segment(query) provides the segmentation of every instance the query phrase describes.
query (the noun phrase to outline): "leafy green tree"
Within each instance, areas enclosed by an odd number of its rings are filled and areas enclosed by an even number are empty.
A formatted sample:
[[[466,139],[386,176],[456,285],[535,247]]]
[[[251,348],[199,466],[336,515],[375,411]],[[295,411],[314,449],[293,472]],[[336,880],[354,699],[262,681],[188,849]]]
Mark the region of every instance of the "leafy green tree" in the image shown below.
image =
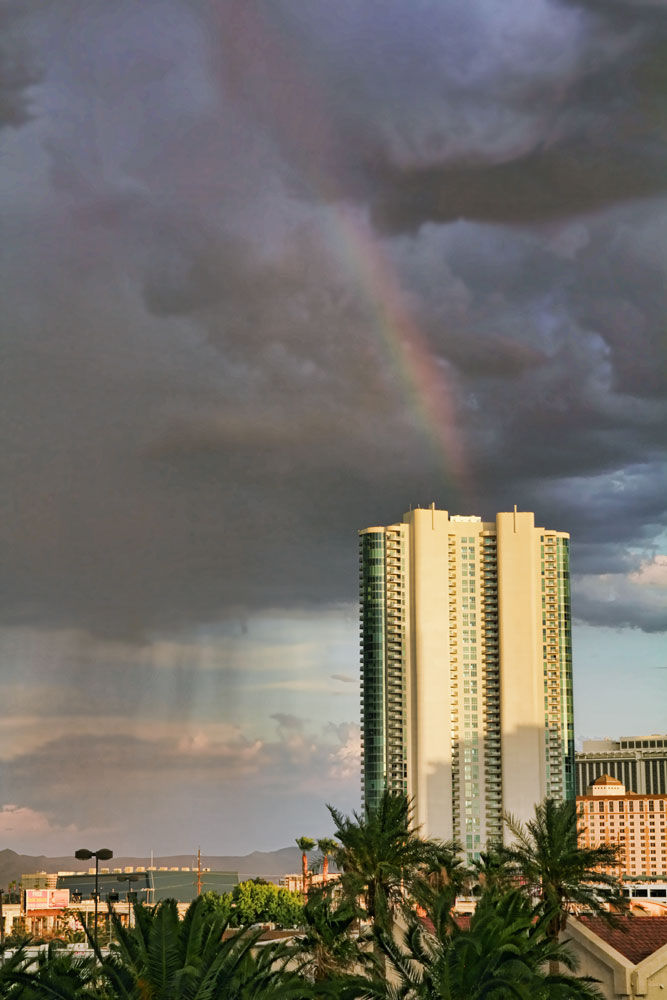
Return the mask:
[[[233,899],[232,893],[219,893],[211,889],[202,895],[202,905],[205,915],[213,914],[222,918],[225,922],[229,922],[233,915],[232,903]]]
[[[442,872],[442,868],[455,853],[455,846],[436,841],[423,839],[411,828],[412,814],[410,803],[406,796],[386,791],[376,808],[366,808],[363,815],[354,812],[352,817],[345,816],[332,807],[328,808],[336,826],[336,837],[340,844],[334,855],[338,867],[342,874],[342,887],[349,900],[363,896],[367,916],[373,921],[390,922],[395,909],[418,882],[433,873]]]
[[[298,847],[302,852],[302,890],[305,897],[307,888],[308,864],[307,853],[315,847],[315,841],[311,838],[304,836],[295,839]]]
[[[276,887],[271,921],[283,928],[292,928],[302,926],[303,922],[303,912],[304,908],[303,901],[299,893],[292,892],[283,887]]]
[[[469,930],[445,920],[444,910],[450,910],[449,893],[434,893],[430,925],[409,914],[406,932],[401,936],[377,929],[377,939],[387,964],[383,974],[348,978],[348,982],[341,981],[339,995],[344,1000],[356,996],[386,1000],[582,1000],[601,996],[594,988],[591,980],[548,972],[549,962],[558,961],[573,973],[575,961],[565,947],[549,937],[547,930],[549,915],[534,910],[520,891],[514,890],[502,897],[483,896],[471,921]]]
[[[548,798],[535,807],[535,817],[524,825],[508,814],[504,820],[515,841],[501,850],[501,855],[510,876],[520,883],[525,893],[539,896],[545,909],[551,913],[548,933],[554,941],[566,925],[568,912],[573,908],[590,912],[613,923],[616,916],[610,905],[618,912],[627,908],[627,901],[623,894],[620,879],[609,871],[619,865],[619,852],[615,846],[605,845],[594,847],[580,846],[578,842],[578,820],[575,801],[559,802]]]
[[[302,924],[303,902],[300,894],[261,880],[251,880],[240,883],[235,887],[231,897],[232,922],[236,925],[245,926],[257,923],[275,923],[283,927],[293,927]]]

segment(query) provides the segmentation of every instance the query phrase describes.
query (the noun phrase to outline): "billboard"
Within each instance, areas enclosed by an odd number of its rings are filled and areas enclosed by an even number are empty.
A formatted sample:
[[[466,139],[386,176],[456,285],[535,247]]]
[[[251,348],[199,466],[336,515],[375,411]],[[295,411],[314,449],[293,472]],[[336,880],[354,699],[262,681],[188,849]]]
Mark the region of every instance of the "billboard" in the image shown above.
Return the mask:
[[[68,907],[70,900],[70,893],[69,889],[27,889],[25,892],[25,906],[27,911],[39,909],[59,909]]]

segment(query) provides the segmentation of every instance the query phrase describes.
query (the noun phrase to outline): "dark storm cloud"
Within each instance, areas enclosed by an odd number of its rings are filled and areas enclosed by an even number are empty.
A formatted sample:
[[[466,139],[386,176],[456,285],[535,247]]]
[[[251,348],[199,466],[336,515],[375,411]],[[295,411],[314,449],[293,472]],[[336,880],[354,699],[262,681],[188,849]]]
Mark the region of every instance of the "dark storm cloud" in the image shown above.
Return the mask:
[[[370,200],[377,225],[390,230],[413,229],[427,221],[448,222],[460,218],[506,223],[541,221],[601,209],[621,201],[664,193],[665,119],[663,103],[667,21],[663,10],[627,5],[535,3],[530,17],[516,17],[516,5],[466,4],[343,4],[330,14],[319,5],[231,3],[224,11],[234,30],[220,32],[223,56],[221,74],[231,95],[244,102],[280,146],[286,159],[302,174],[303,194],[314,181],[318,195],[344,192]]]
[[[0,129],[8,126],[19,127],[31,119],[31,106],[29,89],[40,81],[42,74],[42,66],[38,64],[30,38],[31,16],[37,5],[29,0],[1,0],[0,5]]]
[[[6,516],[3,520],[3,618],[8,622],[73,627],[148,643],[153,634],[262,610],[355,600],[356,527],[396,519],[411,503],[432,501],[458,512],[534,506],[540,521],[570,530],[581,547],[579,573],[626,567],[664,523],[665,364],[664,315],[664,122],[659,105],[661,18],[619,22],[586,5],[480,3],[278,3],[73,5],[66,26],[49,8],[49,71],[34,97],[42,117],[15,134],[29,148],[10,179],[3,302],[6,313]],[[453,473],[453,456],[432,445],[439,428],[424,425],[422,390],[409,369],[406,323],[389,309],[390,291],[399,296],[451,407],[452,436],[459,440],[472,488]],[[379,260],[386,287],[368,277]]]
[[[661,150],[652,150],[644,163],[634,155],[620,152],[611,142],[608,147],[596,150],[570,145],[546,151],[541,149],[497,165],[455,164],[443,167],[417,169],[388,180],[374,202],[373,217],[381,228],[394,231],[415,228],[426,221],[446,223],[462,218],[497,223],[527,223],[600,210],[623,200],[651,197],[664,192],[667,184]]]
[[[663,24],[665,16],[665,7],[661,0],[563,0],[564,3],[568,3],[577,8],[588,8],[606,20],[613,21],[621,21],[627,26],[637,25],[637,14],[641,13],[644,25],[650,25],[655,18],[655,24]]]
[[[523,106],[539,107],[542,112],[528,148],[499,147],[485,156],[474,151],[409,165],[390,165],[373,201],[376,223],[391,230],[412,229],[427,221],[446,222],[462,218],[508,224],[538,222],[577,214],[595,212],[620,202],[659,195],[665,192],[666,119],[663,105],[665,60],[667,56],[667,18],[662,10],[656,18],[629,12],[621,21],[601,15],[587,24],[588,51],[565,79],[553,80],[551,86],[536,94],[532,84],[507,92],[506,99],[518,116]]]

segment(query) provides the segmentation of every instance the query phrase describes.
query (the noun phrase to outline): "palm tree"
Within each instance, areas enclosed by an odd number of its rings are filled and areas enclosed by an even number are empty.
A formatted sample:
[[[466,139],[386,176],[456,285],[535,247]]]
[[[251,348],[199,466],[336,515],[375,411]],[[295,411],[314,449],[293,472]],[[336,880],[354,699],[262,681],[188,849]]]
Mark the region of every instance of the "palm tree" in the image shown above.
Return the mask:
[[[509,891],[515,885],[515,879],[510,870],[508,861],[501,850],[497,848],[491,847],[486,851],[480,852],[479,857],[471,862],[471,877],[474,883],[473,890],[474,895],[481,895],[481,893],[495,893],[501,895]]]
[[[317,845],[322,854],[322,867],[323,885],[326,886],[328,878],[329,857],[332,856],[339,846],[334,839],[325,837],[317,840]]]
[[[552,913],[548,934],[554,941],[565,928],[568,912],[582,909],[613,923],[616,912],[627,909],[627,901],[623,894],[620,879],[610,871],[619,865],[619,849],[611,844],[585,848],[578,844],[578,823],[575,802],[567,800],[560,802],[548,798],[535,807],[535,817],[524,825],[510,815],[505,816],[505,822],[515,842],[501,850],[502,856],[511,875],[521,883],[524,892],[539,896],[544,907]]]
[[[427,862],[422,871],[417,873],[410,886],[410,894],[420,912],[433,914],[434,902],[438,901],[439,915],[443,922],[443,934],[447,926],[452,927],[454,904],[458,895],[470,890],[473,874],[466,867],[460,854],[459,846],[455,843],[442,844],[431,842],[432,857]]]
[[[365,962],[370,957],[360,949],[360,942],[366,939],[364,935],[351,935],[361,910],[352,902],[345,899],[335,903],[330,892],[325,890],[310,895],[303,912],[305,923],[305,935],[297,940],[294,953],[302,962],[302,969],[314,982],[323,983]]]
[[[360,895],[364,896],[366,914],[374,922],[379,918],[382,922],[391,921],[395,909],[418,879],[431,872],[440,870],[445,859],[455,850],[454,846],[420,838],[415,830],[411,829],[412,809],[407,796],[385,791],[377,806],[366,808],[363,816],[355,812],[351,817],[344,816],[331,806],[327,807],[336,825],[336,836],[340,844],[334,855],[338,867],[342,872],[342,886],[348,898],[355,899]]]
[[[555,960],[563,963],[571,973],[575,970],[575,961],[565,947],[547,935],[548,916],[536,911],[517,889],[501,897],[483,896],[467,930],[445,920],[442,911],[450,909],[449,894],[436,894],[428,925],[411,914],[404,934],[400,936],[378,929],[378,942],[386,961],[385,974],[350,978],[347,987],[343,981],[338,995],[344,998],[363,995],[374,1000],[490,1000],[580,1000],[601,997],[589,979],[547,972],[548,963]]]
[[[0,967],[0,995],[7,1000],[91,1000],[104,1000],[106,995],[101,990],[99,982],[99,970],[95,957],[77,956],[63,949],[61,941],[51,940],[46,949],[41,949],[36,957],[26,955],[25,944],[21,946],[9,961]]]
[[[446,843],[431,841],[432,859],[426,873],[426,878],[431,887],[435,889],[449,890],[455,895],[460,894],[470,883],[472,874],[466,867],[462,857],[460,845],[454,841]]]
[[[26,947],[29,942],[27,938],[17,946],[8,958],[6,954],[7,945],[0,946],[0,996],[8,999],[18,996],[21,990],[20,981],[21,977],[30,963],[30,959],[26,953]]]
[[[315,841],[309,837],[303,836],[296,839],[296,843],[298,847],[302,852],[302,890],[304,897],[306,894],[308,867],[307,852],[311,851],[315,846]]]

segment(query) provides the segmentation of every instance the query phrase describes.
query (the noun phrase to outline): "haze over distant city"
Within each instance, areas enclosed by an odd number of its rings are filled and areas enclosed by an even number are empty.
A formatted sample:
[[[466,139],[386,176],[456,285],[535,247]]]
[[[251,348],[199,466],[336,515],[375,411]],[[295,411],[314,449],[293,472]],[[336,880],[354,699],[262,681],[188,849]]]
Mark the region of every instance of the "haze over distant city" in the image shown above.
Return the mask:
[[[417,503],[489,518],[515,504],[572,538],[576,737],[667,732],[667,608],[665,246],[667,168],[664,99],[667,9],[647,0],[450,0],[445,5],[418,0],[215,0],[5,1],[0,9],[0,210],[4,231],[0,285],[3,321],[0,678],[0,848],[55,855],[106,845],[119,854],[234,854],[282,847],[298,836],[331,833],[326,801],[348,810],[359,806],[357,528],[396,520]]]

